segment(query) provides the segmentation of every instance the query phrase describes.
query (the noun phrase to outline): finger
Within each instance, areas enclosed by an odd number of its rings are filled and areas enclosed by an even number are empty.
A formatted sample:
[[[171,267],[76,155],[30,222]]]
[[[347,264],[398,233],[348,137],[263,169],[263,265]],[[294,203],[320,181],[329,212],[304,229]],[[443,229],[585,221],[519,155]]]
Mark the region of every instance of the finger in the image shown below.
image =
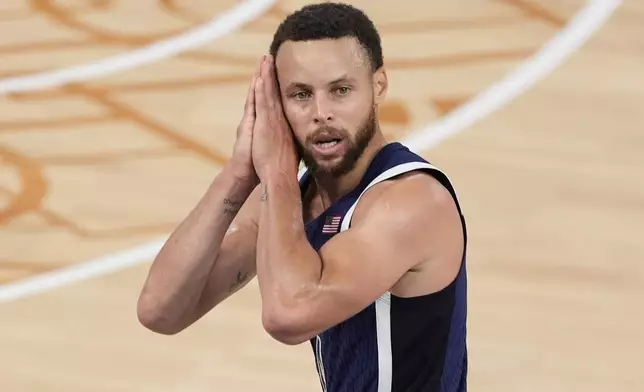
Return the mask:
[[[267,56],[264,67],[262,69],[262,76],[265,82],[264,85],[264,94],[267,102],[267,106],[271,109],[275,109],[279,106],[279,102],[276,98],[276,86],[274,68],[274,64],[271,56]]]
[[[277,77],[276,66],[274,57],[269,56],[269,74],[271,83],[270,88],[273,98],[277,104],[281,104],[281,94],[279,88],[279,83]]]
[[[265,83],[265,96],[268,103],[267,106],[271,109],[269,115],[271,120],[281,122],[279,121],[284,121],[285,117],[283,111],[281,96],[279,89],[275,65],[273,56],[268,56],[267,61]]]
[[[261,74],[257,79],[255,85],[255,100],[256,118],[258,123],[266,123],[268,119],[268,110],[267,103],[264,90],[265,90],[265,82]]]
[[[261,68],[265,60],[265,56],[262,56],[259,61],[248,89],[246,100],[244,108],[246,115],[250,116],[255,114],[255,87],[258,76],[259,78]]]
[[[255,114],[255,85],[257,77],[257,72],[253,77],[248,90],[246,99],[244,107],[244,114],[247,116],[251,116]]]
[[[268,82],[267,92],[267,96],[269,96],[272,101],[273,113],[276,120],[281,121],[285,121],[286,119],[282,103],[282,98],[277,77],[277,75],[274,57],[268,56],[267,62],[269,63],[269,67],[268,76],[270,83]]]

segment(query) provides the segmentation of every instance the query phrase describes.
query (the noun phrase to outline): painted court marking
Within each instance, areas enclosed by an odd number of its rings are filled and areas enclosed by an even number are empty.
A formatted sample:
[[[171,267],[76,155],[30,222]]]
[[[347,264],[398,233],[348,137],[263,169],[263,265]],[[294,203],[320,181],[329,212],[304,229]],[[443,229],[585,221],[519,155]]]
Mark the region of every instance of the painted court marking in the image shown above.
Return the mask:
[[[535,55],[527,60],[513,72],[500,81],[444,117],[439,122],[432,124],[412,134],[401,142],[416,150],[421,151],[435,146],[445,139],[458,133],[500,108],[527,90],[554,70],[571,54],[585,43],[595,31],[601,27],[620,4],[622,0],[592,0],[571,19],[566,28],[550,41]]]
[[[522,64],[505,78],[450,114],[442,118],[437,122],[417,131],[401,142],[414,150],[421,151],[434,147],[447,138],[464,130],[475,122],[496,111],[528,89],[555,69],[571,54],[586,42],[594,32],[601,27],[620,4],[622,0],[591,0],[560,32],[537,53]],[[149,243],[62,269],[9,284],[0,286],[0,302],[7,302],[50,290],[77,282],[111,273],[148,261],[156,256],[168,237],[164,237]],[[72,77],[68,72],[61,71],[46,78],[40,77],[41,85],[30,81],[28,77],[20,78],[22,84],[13,84],[19,87],[36,89],[60,84],[56,75],[63,75],[68,82]],[[104,61],[99,67],[88,65],[85,77],[96,77],[107,73],[99,69],[106,66]],[[245,2],[238,7],[252,7],[248,4],[268,4],[270,0]],[[232,23],[221,16],[218,20],[232,30]],[[130,64],[141,64],[146,61],[133,59]],[[0,83],[0,91],[7,91],[6,85]],[[184,47],[191,46],[184,41]],[[220,27],[215,30],[223,33]],[[238,15],[244,12],[228,14]],[[197,36],[193,39],[204,39]],[[254,10],[247,10],[248,14]]]
[[[182,52],[198,47],[230,33],[242,25],[255,19],[269,9],[278,0],[247,0],[218,15],[214,19],[189,31],[169,39],[160,41],[137,50],[131,51],[89,63],[34,75],[28,75],[0,80],[0,94],[5,94],[58,87],[69,83],[80,82],[100,78],[174,56]]]

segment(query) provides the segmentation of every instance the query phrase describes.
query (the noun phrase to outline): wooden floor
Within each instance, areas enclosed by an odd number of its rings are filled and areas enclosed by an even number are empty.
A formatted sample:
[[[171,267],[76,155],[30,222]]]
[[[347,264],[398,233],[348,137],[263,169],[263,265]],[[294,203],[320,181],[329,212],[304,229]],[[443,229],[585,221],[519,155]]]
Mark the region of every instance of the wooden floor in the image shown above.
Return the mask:
[[[470,305],[469,317],[470,389],[477,392],[642,391],[644,387],[644,240],[644,2],[626,0],[594,35],[549,75],[504,106],[432,148],[422,149],[423,156],[446,170],[457,185],[472,235],[469,259]],[[164,237],[196,202],[229,154],[255,59],[265,51],[280,18],[306,2],[281,0],[258,18],[216,40],[167,59],[55,88],[32,88],[0,96],[0,283],[1,287],[129,249]],[[102,276],[0,302],[0,392],[316,391],[320,390],[309,345],[287,347],[271,340],[260,327],[258,288],[253,283],[189,330],[172,338],[154,335],[137,324],[135,303],[152,255],[147,254],[142,262]],[[441,124],[530,58],[568,26],[576,14],[599,0],[416,0],[376,1],[352,1],[365,9],[381,29],[392,90],[383,111],[383,126],[391,139],[402,140],[430,124]],[[92,62],[143,47],[209,21],[241,3],[231,0],[152,1],[4,0],[0,6],[0,79],[35,74]]]

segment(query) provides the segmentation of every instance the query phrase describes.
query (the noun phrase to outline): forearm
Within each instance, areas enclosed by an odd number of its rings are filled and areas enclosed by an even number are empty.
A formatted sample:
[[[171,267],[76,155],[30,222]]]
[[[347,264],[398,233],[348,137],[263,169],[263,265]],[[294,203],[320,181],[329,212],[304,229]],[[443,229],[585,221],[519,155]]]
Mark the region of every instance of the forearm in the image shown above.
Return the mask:
[[[255,184],[234,177],[231,167],[226,166],[217,176],[197,205],[171,235],[153,262],[139,302],[139,307],[155,314],[151,318],[163,317],[163,321],[171,324],[186,317],[186,313],[193,311],[207,282],[214,264],[223,238],[235,216],[252,191]]]
[[[294,307],[317,290],[323,266],[317,253],[309,244],[304,229],[300,191],[297,181],[290,175],[278,172],[261,185],[262,189],[259,230],[257,248],[257,273],[262,297],[265,307],[270,308]]]

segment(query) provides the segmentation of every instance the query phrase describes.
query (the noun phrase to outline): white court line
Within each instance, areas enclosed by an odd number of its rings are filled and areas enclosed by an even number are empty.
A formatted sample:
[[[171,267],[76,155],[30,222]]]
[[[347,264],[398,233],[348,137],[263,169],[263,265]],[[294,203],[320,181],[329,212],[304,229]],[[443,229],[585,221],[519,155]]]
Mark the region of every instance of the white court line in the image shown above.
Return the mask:
[[[564,60],[587,41],[593,33],[601,27],[617,7],[621,4],[621,0],[592,0],[571,19],[566,28],[550,41],[535,55],[527,60],[519,67],[499,82],[481,93],[468,102],[446,116],[440,121],[410,135],[402,143],[421,151],[437,145],[445,139],[462,131],[479,120],[499,109],[528,89],[557,68]]]
[[[247,0],[218,15],[209,22],[170,39],[159,41],[139,49],[89,63],[34,75],[28,75],[0,80],[0,94],[5,94],[58,87],[69,83],[80,82],[100,78],[174,56],[182,52],[204,45],[233,31],[242,25],[256,18],[268,10],[277,0]]]
[[[412,149],[419,151],[434,147],[443,140],[460,132],[475,122],[501,108],[505,104],[519,95],[555,69],[573,52],[586,42],[593,33],[602,26],[615,9],[620,5],[621,0],[591,0],[569,23],[565,28],[561,31],[537,53],[526,61],[513,72],[501,81],[477,96],[459,109],[435,123],[416,132],[402,142]],[[145,262],[155,257],[168,237],[164,237],[152,242],[124,251],[16,282],[0,286],[0,302],[7,302],[113,272]]]

